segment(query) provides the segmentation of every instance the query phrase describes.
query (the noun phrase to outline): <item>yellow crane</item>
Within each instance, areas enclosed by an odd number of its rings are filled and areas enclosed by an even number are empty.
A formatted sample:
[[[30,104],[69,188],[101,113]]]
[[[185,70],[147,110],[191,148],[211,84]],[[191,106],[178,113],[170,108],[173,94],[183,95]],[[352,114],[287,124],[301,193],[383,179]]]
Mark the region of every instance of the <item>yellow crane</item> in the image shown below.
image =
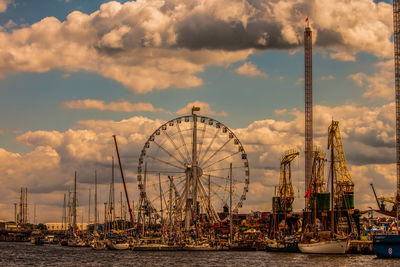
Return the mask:
[[[279,191],[279,195],[280,199],[281,207],[285,212],[289,212],[292,210],[292,206],[294,199],[295,194],[293,189],[292,180],[291,163],[296,157],[300,155],[300,151],[297,149],[292,149],[285,152],[281,158],[280,172]]]
[[[311,187],[312,185],[312,190],[310,190],[314,193],[320,193],[325,191],[324,186],[325,182],[324,181],[324,173],[325,159],[325,155],[321,152],[319,148],[315,148],[313,152],[312,176]]]
[[[331,177],[336,185],[334,198],[337,206],[343,208],[348,209],[352,209],[354,206],[354,183],[349,171],[346,161],[340,131],[339,125],[339,121],[332,120],[332,122],[328,129],[328,149],[331,149],[333,157],[331,159],[333,162],[333,169],[334,167],[333,176],[335,177]]]

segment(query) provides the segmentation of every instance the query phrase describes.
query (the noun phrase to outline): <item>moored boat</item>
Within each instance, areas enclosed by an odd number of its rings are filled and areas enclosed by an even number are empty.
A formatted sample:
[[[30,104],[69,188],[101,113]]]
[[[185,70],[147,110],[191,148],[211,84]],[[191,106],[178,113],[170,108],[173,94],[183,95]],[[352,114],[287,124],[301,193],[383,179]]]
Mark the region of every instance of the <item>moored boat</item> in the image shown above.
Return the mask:
[[[374,252],[378,258],[400,258],[400,235],[396,234],[384,234],[382,235],[374,235],[373,238],[373,248]]]
[[[68,241],[67,246],[72,247],[87,247],[88,245],[82,240],[78,238],[70,238],[72,239],[68,239]]]
[[[126,250],[130,248],[130,243],[125,238],[119,237],[120,238],[107,239],[106,244],[107,248],[111,250]]]
[[[107,245],[106,247],[106,242],[103,240],[95,240],[97,239],[93,240],[91,244],[91,248],[95,250],[101,250],[106,249]]]
[[[291,252],[296,253],[300,252],[298,244],[299,243],[295,240],[271,240],[267,242],[266,247],[266,251],[271,252]]]
[[[348,239],[339,239],[335,240],[331,240],[315,242],[307,243],[302,243],[298,244],[298,246],[299,250],[303,253],[324,254],[345,254],[347,250],[348,246]]]

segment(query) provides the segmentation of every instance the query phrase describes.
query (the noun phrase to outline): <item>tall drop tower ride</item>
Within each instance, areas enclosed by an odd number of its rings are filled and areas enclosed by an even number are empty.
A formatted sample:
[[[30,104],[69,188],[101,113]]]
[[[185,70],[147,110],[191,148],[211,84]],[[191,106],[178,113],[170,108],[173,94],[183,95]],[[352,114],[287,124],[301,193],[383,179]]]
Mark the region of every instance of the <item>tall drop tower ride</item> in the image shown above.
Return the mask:
[[[309,26],[309,22],[307,17],[306,22],[307,24],[304,33],[304,43],[305,65],[305,79],[304,77],[305,85],[305,192],[307,192],[309,188],[312,174],[312,160],[313,138],[313,128],[312,97],[312,32]],[[308,198],[306,198],[306,208],[308,207],[307,202]]]
[[[395,72],[395,88],[396,110],[396,155],[397,177],[397,186],[396,199],[398,203],[400,200],[400,46],[399,48],[400,42],[400,0],[393,0],[393,9],[394,31],[394,50]]]

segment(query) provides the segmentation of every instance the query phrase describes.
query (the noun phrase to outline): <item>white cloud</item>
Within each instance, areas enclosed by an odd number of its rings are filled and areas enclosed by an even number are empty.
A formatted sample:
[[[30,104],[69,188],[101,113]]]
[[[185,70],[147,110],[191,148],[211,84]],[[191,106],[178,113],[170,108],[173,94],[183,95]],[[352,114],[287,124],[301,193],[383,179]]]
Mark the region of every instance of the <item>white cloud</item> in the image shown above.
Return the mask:
[[[228,115],[225,111],[217,112],[212,109],[208,103],[199,101],[196,101],[188,103],[185,107],[184,107],[180,109],[175,113],[178,115],[182,115],[191,114],[193,106],[198,107],[200,107],[200,111],[196,112],[196,113],[205,115],[218,116],[226,116]]]
[[[235,72],[241,75],[252,77],[256,77],[267,78],[268,76],[269,75],[259,70],[256,65],[251,62],[245,62],[244,64],[235,69]]]
[[[296,84],[297,85],[305,84],[304,83],[304,79],[305,78],[301,77],[297,79]]]
[[[394,100],[394,71],[393,73],[394,65],[394,60],[388,60],[377,63],[376,66],[379,70],[376,74],[371,75],[361,72],[354,74],[349,75],[348,78],[354,81],[356,85],[366,88],[366,92],[362,95],[364,98],[375,99],[379,99]]]
[[[320,80],[321,79],[323,81],[327,81],[336,79],[337,78],[332,75],[328,75],[326,76],[321,76]]]
[[[93,183],[94,168],[98,170],[99,182],[103,191],[100,195],[106,199],[107,193],[107,186],[109,182],[111,157],[114,153],[113,134],[117,135],[121,155],[126,176],[129,181],[129,190],[135,201],[137,196],[136,171],[139,153],[147,139],[164,121],[135,116],[129,119],[120,121],[79,121],[74,128],[64,132],[54,131],[28,131],[16,138],[20,143],[34,147],[31,153],[12,153],[0,148],[0,159],[4,163],[0,167],[0,183],[4,185],[0,189],[0,203],[9,207],[7,211],[2,210],[0,217],[13,219],[12,203],[15,202],[18,188],[28,186],[29,200],[49,210],[41,210],[40,219],[60,221],[63,193],[71,187],[74,170],[78,171],[80,198],[80,205],[87,206],[87,186]],[[396,181],[394,138],[395,132],[394,103],[378,107],[372,108],[347,105],[334,107],[314,106],[314,144],[325,150],[327,141],[327,128],[333,118],[340,121],[340,126],[347,162],[355,184],[356,196],[356,206],[366,210],[368,206],[375,207],[375,202],[370,191],[369,183],[374,183],[379,195],[392,196]],[[302,150],[304,139],[304,114],[293,108],[285,113],[295,117],[289,121],[267,119],[253,122],[248,127],[233,130],[243,144],[249,158],[251,183],[243,211],[260,209],[270,210],[274,186],[278,183],[279,171],[279,159],[283,152],[294,147]],[[293,182],[296,188],[295,209],[301,209],[303,204],[304,186],[302,182],[304,178],[304,158],[303,155],[293,163]],[[194,105],[202,104],[200,101],[187,104],[189,109]],[[203,108],[208,106],[203,104]]]
[[[391,57],[392,45],[390,39],[392,32],[391,5],[381,2],[376,4],[371,0],[310,1],[306,0],[262,1],[223,0],[219,1],[209,0],[173,1],[143,0],[121,3],[114,1],[102,4],[98,10],[88,15],[75,10],[62,22],[54,17],[48,17],[30,26],[8,32],[0,32],[0,75],[19,72],[46,72],[52,69],[59,69],[67,73],[82,71],[92,72],[119,82],[136,93],[145,93],[155,90],[162,90],[170,87],[187,88],[201,85],[203,81],[197,75],[210,65],[227,66],[233,63],[246,60],[256,49],[283,49],[294,51],[302,45],[302,34],[304,27],[304,17],[309,15],[315,35],[315,45],[318,50],[332,52],[332,57],[342,59],[353,59],[356,54],[362,51],[381,57]]]
[[[278,115],[283,115],[287,113],[287,109],[285,107],[284,109],[280,109],[274,110],[274,113]]]
[[[64,102],[62,105],[64,108],[71,109],[84,109],[82,110],[92,109],[104,111],[106,110],[111,111],[136,112],[168,112],[161,108],[156,108],[150,103],[132,103],[123,99],[119,100],[121,101],[106,103],[102,100],[90,99],[83,100],[76,100]]]
[[[8,5],[14,4],[14,0],[0,0],[0,13],[6,12]]]

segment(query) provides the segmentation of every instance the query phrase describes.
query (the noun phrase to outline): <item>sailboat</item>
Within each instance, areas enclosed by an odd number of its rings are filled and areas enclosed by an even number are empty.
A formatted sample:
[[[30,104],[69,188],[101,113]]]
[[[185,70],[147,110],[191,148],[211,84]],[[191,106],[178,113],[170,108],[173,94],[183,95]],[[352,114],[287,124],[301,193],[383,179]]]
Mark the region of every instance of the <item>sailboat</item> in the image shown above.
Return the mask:
[[[328,231],[318,232],[316,225],[316,199],[314,199],[314,203],[313,207],[314,211],[313,223],[314,227],[314,232],[308,233],[304,233],[302,237],[302,242],[298,244],[299,250],[303,253],[326,254],[345,254],[347,250],[349,243],[349,238],[346,236],[342,236],[338,235],[335,231],[335,225],[334,196],[335,192],[334,187],[334,149],[332,145],[331,146],[331,184],[331,194],[330,198],[331,206],[331,228],[330,232]],[[314,181],[314,192],[316,187],[316,181]]]
[[[299,243],[298,246],[301,252],[303,253],[324,254],[343,254],[347,251],[348,243],[349,243],[347,238],[343,239],[336,239],[325,241],[319,241],[307,244],[305,243]]]

